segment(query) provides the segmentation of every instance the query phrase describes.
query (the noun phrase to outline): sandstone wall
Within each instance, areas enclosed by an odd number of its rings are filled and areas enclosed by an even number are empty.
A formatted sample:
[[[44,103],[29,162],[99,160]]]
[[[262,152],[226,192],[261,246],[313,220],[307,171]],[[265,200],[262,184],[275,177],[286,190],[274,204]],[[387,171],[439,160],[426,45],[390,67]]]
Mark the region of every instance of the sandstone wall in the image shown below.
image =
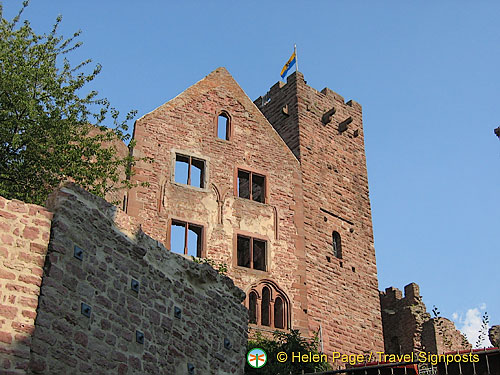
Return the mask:
[[[0,197],[0,363],[0,372],[7,374],[24,374],[28,365],[30,357],[31,335],[35,328],[35,319],[46,251],[48,246],[52,214],[42,207]]]
[[[19,225],[19,234],[24,239],[5,244],[7,236],[15,234],[2,234],[2,255],[9,254],[7,260],[2,259],[0,292],[1,336],[0,365],[9,370],[8,374],[67,374],[72,372],[86,374],[242,374],[247,340],[247,309],[241,304],[245,294],[227,277],[220,275],[209,266],[198,264],[166,250],[164,246],[144,234],[137,222],[112,205],[72,184],[68,184],[51,197],[49,206],[54,215],[42,280],[42,267],[48,239],[50,215],[46,210],[17,202],[0,201],[8,210],[0,209],[1,231],[7,232]],[[15,300],[9,300],[8,288],[10,284],[17,285]],[[20,262],[19,269],[8,270],[12,262]],[[37,296],[40,283],[42,288],[38,301]],[[28,270],[35,274],[28,278]],[[37,219],[36,227],[29,229]]]
[[[286,84],[280,82],[274,85],[267,94],[254,102],[300,161],[304,206],[304,237],[307,273],[307,312],[310,330],[317,330],[321,325],[325,352],[338,351],[355,354],[365,351],[380,351],[383,347],[377,275],[368,187],[361,106],[353,101],[345,102],[340,95],[327,88],[320,92],[307,85],[302,74],[298,71],[289,76]],[[340,235],[341,255],[334,254],[332,236],[334,231]]]
[[[417,284],[411,283],[404,287],[404,296],[399,289],[391,287],[380,293],[380,298],[385,348],[386,353],[403,354],[421,351],[436,353],[445,353],[451,351],[471,349],[471,346],[450,320],[438,316],[431,318],[423,301]]]

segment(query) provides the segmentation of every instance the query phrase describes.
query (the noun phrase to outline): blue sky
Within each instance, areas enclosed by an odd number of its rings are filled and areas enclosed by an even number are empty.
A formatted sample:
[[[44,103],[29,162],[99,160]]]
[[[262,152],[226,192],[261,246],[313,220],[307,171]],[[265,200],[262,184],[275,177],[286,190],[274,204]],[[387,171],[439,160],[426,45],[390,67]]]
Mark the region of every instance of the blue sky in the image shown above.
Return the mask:
[[[103,71],[93,86],[122,112],[137,108],[139,117],[172,98],[219,66],[225,66],[252,100],[265,93],[279,78],[279,72],[297,43],[299,66],[309,85],[319,90],[326,86],[348,99],[359,101],[363,107],[366,148],[380,290],[393,285],[401,289],[410,282],[418,283],[429,311],[436,304],[444,316],[451,318],[473,338],[478,316],[487,310],[492,324],[500,324],[500,244],[500,141],[492,131],[500,125],[499,107],[500,91],[500,3],[493,1],[422,1],[418,4],[404,1],[367,2],[327,1],[250,2],[222,1],[94,1],[33,0],[25,14],[38,32],[49,31],[57,15],[63,14],[62,33],[67,36],[81,28],[84,45],[70,57],[73,62],[89,58],[103,65]],[[5,17],[11,18],[20,6],[21,0],[3,1]]]

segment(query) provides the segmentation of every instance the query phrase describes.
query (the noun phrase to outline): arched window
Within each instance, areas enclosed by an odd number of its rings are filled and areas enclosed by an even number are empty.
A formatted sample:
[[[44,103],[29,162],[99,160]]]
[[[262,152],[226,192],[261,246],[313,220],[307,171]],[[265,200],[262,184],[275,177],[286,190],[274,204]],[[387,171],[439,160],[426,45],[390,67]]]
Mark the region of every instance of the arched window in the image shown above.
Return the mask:
[[[217,120],[217,137],[220,139],[229,140],[230,138],[230,130],[231,132],[230,125],[231,123],[229,114],[227,112],[223,111],[218,115]]]
[[[268,287],[264,287],[262,291],[261,315],[261,324],[266,326],[270,326],[270,303],[271,295],[270,291]]]
[[[290,312],[291,310],[290,303],[284,292],[273,282],[269,280],[262,280],[260,283],[252,287],[247,295],[248,300],[245,304],[249,310],[249,323],[278,329],[290,329]]]
[[[275,301],[274,304],[274,324],[275,328],[285,329],[284,328],[284,315],[283,302],[282,298],[278,296]]]
[[[249,296],[249,323],[253,324],[257,324],[257,293],[253,291],[252,291]]]
[[[341,238],[339,233],[335,231],[334,230],[332,234],[333,252],[334,256],[340,259],[342,259],[342,253]]]

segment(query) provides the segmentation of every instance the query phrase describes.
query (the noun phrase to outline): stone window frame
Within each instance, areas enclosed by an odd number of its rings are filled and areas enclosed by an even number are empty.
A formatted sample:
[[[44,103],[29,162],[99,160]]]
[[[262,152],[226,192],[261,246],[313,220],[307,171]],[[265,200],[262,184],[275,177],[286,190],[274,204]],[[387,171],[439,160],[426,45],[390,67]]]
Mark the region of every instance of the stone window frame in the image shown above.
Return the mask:
[[[343,259],[342,248],[342,237],[338,231],[334,230],[333,229],[331,237],[332,243],[332,252],[336,259]]]
[[[255,308],[256,314],[255,319],[255,323],[251,322],[252,316],[249,314],[249,323],[250,327],[254,326],[263,327],[273,330],[287,330],[291,328],[291,303],[285,292],[278,287],[273,281],[265,279],[249,288],[245,302],[245,307],[247,307],[251,314],[252,307],[250,304],[250,297],[252,294],[256,296],[256,303]],[[262,324],[262,312],[263,308],[262,304],[264,288],[266,288],[270,291],[269,312],[269,325]],[[275,304],[279,298],[282,302],[282,313],[281,315],[283,328],[277,327]]]
[[[269,174],[261,170],[247,166],[237,165],[234,170],[234,185],[233,183],[234,195],[235,197],[243,200],[253,202],[259,204],[269,204]],[[238,193],[238,172],[240,171],[247,172],[251,174],[249,175],[255,174],[264,177],[264,202],[256,201],[252,199],[251,192],[249,198],[240,197]],[[251,176],[248,184],[251,186]]]
[[[234,233],[233,242],[233,267],[254,274],[258,275],[267,274],[270,272],[270,241],[268,237],[253,233],[239,230]],[[261,270],[249,267],[239,266],[238,263],[238,238],[239,236],[253,239],[251,240],[255,239],[266,242],[265,255],[265,260],[266,270]],[[251,248],[250,259],[252,265],[253,261],[253,251]]]
[[[186,235],[189,230],[189,225],[195,226],[201,228],[201,234],[200,245],[201,247],[199,256],[196,258],[202,258],[206,257],[206,226],[201,223],[201,222],[185,220],[185,219],[173,216],[175,217],[169,217],[168,221],[166,237],[166,244],[169,245],[167,249],[173,253],[178,254],[182,256],[188,257],[187,248],[187,243],[185,238],[185,246],[184,250],[184,254],[172,251],[171,236],[172,227],[172,223],[175,222],[186,224]]]
[[[214,135],[217,140],[223,141],[228,142],[226,141],[231,141],[233,136],[233,124],[232,117],[228,111],[224,109],[219,109],[216,113],[214,119]],[[218,121],[220,116],[226,117],[227,119],[226,132],[226,139],[219,138],[218,133]]]
[[[189,189],[192,189],[197,191],[210,192],[210,174],[209,172],[210,158],[195,152],[178,149],[171,149],[171,163],[170,182],[174,185]],[[204,170],[202,174],[203,178],[203,187],[199,187],[187,184],[181,183],[175,181],[175,175],[177,155],[193,158],[204,162]]]

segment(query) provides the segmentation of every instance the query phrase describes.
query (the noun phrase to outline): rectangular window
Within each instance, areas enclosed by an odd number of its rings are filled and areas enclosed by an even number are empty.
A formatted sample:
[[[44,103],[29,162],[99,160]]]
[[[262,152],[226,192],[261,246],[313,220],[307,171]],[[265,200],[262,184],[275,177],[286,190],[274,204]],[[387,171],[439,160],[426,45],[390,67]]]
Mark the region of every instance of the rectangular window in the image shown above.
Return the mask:
[[[245,236],[237,235],[237,265],[243,267],[266,271],[266,258],[267,242],[264,240],[257,239]]]
[[[249,199],[261,203],[265,203],[265,184],[266,180],[265,176],[261,175],[255,173],[242,170],[238,170],[238,197]]]
[[[189,156],[184,155],[176,154],[175,167],[175,182],[188,185],[194,186],[200,188],[204,188],[205,182],[205,160],[199,159]]]
[[[171,251],[176,253],[194,256],[197,257],[201,257],[202,253],[202,239],[203,227],[198,225],[180,221],[172,220],[170,235],[170,243]]]

